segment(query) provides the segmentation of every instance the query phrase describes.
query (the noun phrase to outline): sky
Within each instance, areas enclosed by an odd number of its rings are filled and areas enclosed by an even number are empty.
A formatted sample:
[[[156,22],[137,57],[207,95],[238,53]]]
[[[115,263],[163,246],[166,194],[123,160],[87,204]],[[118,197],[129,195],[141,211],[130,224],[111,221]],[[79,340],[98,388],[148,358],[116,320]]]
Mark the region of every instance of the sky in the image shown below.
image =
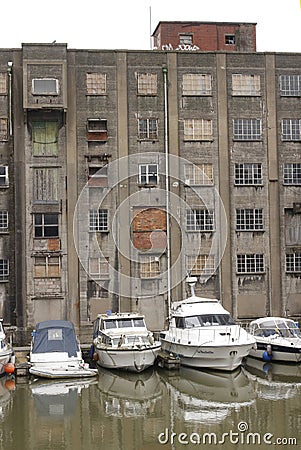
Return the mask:
[[[49,2],[44,2],[40,0],[12,0],[1,2],[0,48],[21,48],[22,43],[50,43],[54,41],[67,44],[69,49],[122,49],[147,50],[151,48],[151,40],[150,36],[160,21],[209,21],[248,22],[257,23],[257,51],[294,52],[301,52],[301,0],[187,0],[147,0],[91,0],[84,2],[77,0],[53,0]]]

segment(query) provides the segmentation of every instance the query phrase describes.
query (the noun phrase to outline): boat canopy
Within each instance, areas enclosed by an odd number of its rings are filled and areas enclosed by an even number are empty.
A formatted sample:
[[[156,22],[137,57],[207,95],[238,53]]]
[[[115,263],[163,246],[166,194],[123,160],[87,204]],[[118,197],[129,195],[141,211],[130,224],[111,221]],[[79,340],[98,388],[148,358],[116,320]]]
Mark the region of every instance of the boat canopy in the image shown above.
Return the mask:
[[[32,353],[64,352],[68,353],[68,357],[76,356],[79,349],[79,345],[77,341],[73,323],[68,321],[53,320],[37,323],[33,336],[34,336]]]

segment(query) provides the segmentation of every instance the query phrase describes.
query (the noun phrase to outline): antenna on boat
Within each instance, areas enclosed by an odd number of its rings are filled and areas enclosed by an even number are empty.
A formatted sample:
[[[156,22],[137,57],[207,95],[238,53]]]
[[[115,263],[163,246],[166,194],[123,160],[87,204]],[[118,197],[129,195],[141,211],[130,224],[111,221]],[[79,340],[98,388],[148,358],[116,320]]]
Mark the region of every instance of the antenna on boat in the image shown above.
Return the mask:
[[[195,285],[197,281],[197,278],[195,277],[188,276],[187,275],[186,282],[190,287],[191,292],[191,296],[195,296]]]

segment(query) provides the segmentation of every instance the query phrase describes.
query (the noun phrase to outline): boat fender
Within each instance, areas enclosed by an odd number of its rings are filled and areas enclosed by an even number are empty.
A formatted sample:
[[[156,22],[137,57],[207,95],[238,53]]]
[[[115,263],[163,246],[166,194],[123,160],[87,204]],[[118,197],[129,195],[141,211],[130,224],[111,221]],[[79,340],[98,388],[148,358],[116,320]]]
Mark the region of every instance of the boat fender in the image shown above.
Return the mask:
[[[10,375],[14,373],[15,369],[15,365],[13,363],[9,362],[4,366],[4,371],[5,373]]]
[[[271,345],[267,345],[267,347],[266,351],[264,351],[262,356],[263,360],[267,362],[272,361],[273,356],[272,353],[272,349]]]
[[[96,351],[95,353],[94,351],[93,355],[93,359],[94,361],[98,361],[99,357]]]

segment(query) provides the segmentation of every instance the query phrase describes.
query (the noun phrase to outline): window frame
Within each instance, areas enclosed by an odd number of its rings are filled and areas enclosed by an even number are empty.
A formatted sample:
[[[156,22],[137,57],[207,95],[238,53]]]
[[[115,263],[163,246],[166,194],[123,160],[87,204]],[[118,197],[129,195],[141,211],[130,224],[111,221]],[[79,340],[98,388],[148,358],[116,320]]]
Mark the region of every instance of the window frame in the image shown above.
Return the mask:
[[[59,84],[59,80],[56,78],[52,78],[44,77],[42,78],[33,78],[32,81],[32,86],[31,91],[32,95],[39,96],[58,96],[60,93]],[[55,90],[48,90],[37,92],[35,92],[35,82],[36,82],[38,81],[42,82],[43,81],[50,81],[54,82],[55,86]]]
[[[0,210],[0,232],[4,232],[8,231],[9,220],[8,211],[9,210]]]
[[[283,164],[283,184],[286,185],[295,185],[300,186],[301,184],[301,163],[287,163]],[[287,172],[288,176],[286,178],[286,174]]]
[[[211,233],[215,231],[215,223],[214,210],[205,208],[192,208],[186,210],[186,232],[192,232]]]
[[[281,120],[281,140],[284,142],[297,142],[301,141],[301,119],[290,118],[290,119],[285,118]]]
[[[9,279],[10,272],[9,261],[8,259],[0,259],[0,282],[7,282]]]
[[[53,120],[54,121],[40,120],[36,120],[31,122],[32,134],[32,151],[34,157],[58,157],[58,145],[59,125],[57,121]],[[39,135],[43,133],[43,141],[38,141]]]
[[[8,81],[7,72],[0,72],[0,96],[3,95],[5,96],[8,95],[8,84],[7,79]]]
[[[61,276],[61,261],[60,256],[56,255],[36,255],[38,256],[34,256],[34,267],[33,265],[34,273],[34,278],[60,278]],[[36,268],[39,267],[43,267],[44,269],[44,273],[38,273],[42,271]],[[52,273],[54,267],[55,269],[55,274],[53,271]],[[38,259],[39,261],[40,263],[38,263]],[[42,261],[43,263],[42,265],[41,263]]]
[[[9,131],[8,126],[8,118],[6,117],[0,117],[0,142],[7,142],[8,140]]]
[[[87,139],[89,142],[94,141],[103,142],[107,142],[108,138],[108,132],[107,119],[97,118],[88,118],[87,121]],[[97,126],[98,123],[98,128]]]
[[[239,275],[262,274],[265,273],[265,267],[264,254],[257,254],[254,253],[250,254],[237,254],[236,257],[236,273]]]
[[[0,173],[0,189],[9,187],[9,169],[8,165],[0,165],[0,172],[4,169],[3,173],[4,174]]]
[[[153,279],[160,278],[161,274],[160,259],[155,257],[156,256],[147,255],[149,256],[140,255],[139,262],[139,275],[141,279]]]
[[[186,73],[188,74],[183,74],[182,79],[182,96],[212,96],[212,74],[190,73]]]
[[[233,120],[233,141],[262,141],[262,119],[254,118],[237,118]]]
[[[34,238],[37,239],[47,239],[58,238],[59,236],[59,214],[57,213],[34,213]],[[45,220],[46,216],[52,216],[53,218],[56,217],[56,223],[45,223]],[[53,234],[48,234],[50,230],[54,230],[55,228],[57,229],[57,233]],[[40,216],[40,222],[42,223],[37,223],[38,216],[39,218]],[[41,230],[41,234],[37,233],[37,230]]]
[[[89,265],[89,276],[93,278],[94,279],[103,279],[103,278],[107,279],[109,276],[109,258],[107,257],[89,257],[88,263]],[[94,264],[92,264],[92,259],[96,264],[97,268],[96,272],[92,271],[92,265],[94,268]],[[104,268],[107,270],[102,270],[102,268]]]
[[[137,95],[142,96],[157,96],[158,90],[158,79],[157,74],[151,73],[137,73]]]
[[[109,214],[108,209],[98,208],[100,209],[90,209],[89,212],[89,232],[99,232],[101,233],[110,231],[109,230]]]
[[[280,96],[287,97],[300,97],[301,95],[301,75],[295,74],[283,74],[279,76],[279,82]],[[291,85],[293,85],[295,84],[297,85],[297,89],[292,88]]]
[[[232,75],[232,96],[261,96],[260,75],[258,74],[240,74],[236,73]]]
[[[236,231],[240,232],[249,231],[253,232],[260,231],[264,231],[263,220],[263,208],[236,208]]]
[[[263,184],[262,167],[262,163],[235,163],[234,168],[234,182],[235,186],[262,186]],[[237,176],[238,171],[240,175],[241,171],[243,176],[242,178]],[[260,178],[256,176],[260,174]],[[259,180],[259,183],[254,181]],[[241,180],[244,182],[237,182]],[[246,181],[250,180],[250,182]],[[248,176],[251,175],[251,177]]]
[[[210,186],[214,185],[213,164],[209,163],[203,163],[199,164],[184,164],[184,176],[185,184],[190,186]]]
[[[152,117],[150,118],[139,118],[138,121],[138,140],[141,141],[157,141],[158,139],[158,118]]]
[[[158,164],[156,163],[147,163],[143,164],[139,164],[138,184],[143,185],[158,185],[159,183]],[[156,171],[151,171],[150,169],[151,167],[155,167]],[[145,168],[145,173],[142,173],[143,168]],[[152,181],[151,178],[155,178]],[[145,180],[142,179],[145,178]]]
[[[102,96],[107,94],[107,74],[105,73],[91,72],[87,72],[86,75],[86,95],[89,96]],[[92,77],[99,78],[98,80],[93,80]],[[89,77],[90,75],[90,79],[89,81]]]
[[[285,272],[288,274],[292,274],[297,273],[297,274],[301,273],[301,251],[298,252],[286,253],[285,266]]]
[[[196,255],[186,255],[186,271],[192,276],[212,275],[216,270],[215,256],[210,254],[200,254]]]
[[[213,123],[212,119],[184,119],[184,142],[190,142],[201,141],[199,142],[209,141],[209,142],[213,141]]]

